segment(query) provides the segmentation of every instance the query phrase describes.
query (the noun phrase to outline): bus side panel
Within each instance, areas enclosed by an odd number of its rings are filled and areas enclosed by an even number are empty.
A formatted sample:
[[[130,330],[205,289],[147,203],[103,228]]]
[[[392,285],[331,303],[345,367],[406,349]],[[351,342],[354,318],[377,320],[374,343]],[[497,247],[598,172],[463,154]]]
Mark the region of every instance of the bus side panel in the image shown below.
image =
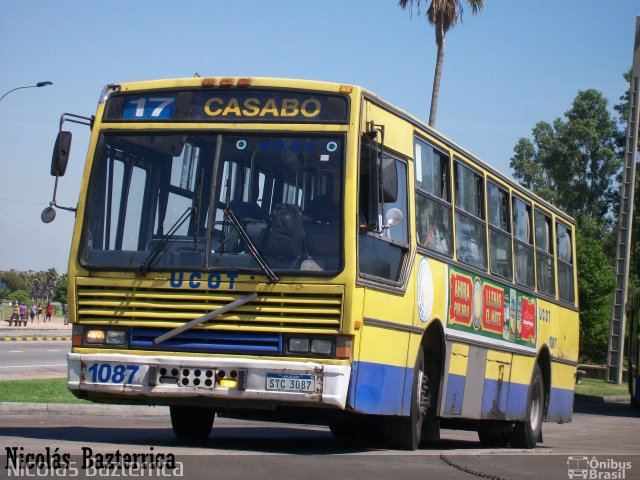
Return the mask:
[[[515,354],[513,356],[511,375],[511,382],[509,386],[509,392],[507,406],[507,413],[506,420],[523,420],[526,414],[529,388],[536,358],[532,356],[526,356]]]
[[[576,367],[572,365],[569,365],[556,362],[552,362],[551,367],[551,387],[547,412],[545,421],[555,421],[559,423],[566,423],[571,421],[573,408],[574,394],[574,390]]]
[[[402,325],[403,320],[412,321],[413,312],[408,311],[403,315],[407,303],[403,296],[394,296],[384,292],[367,289],[365,293],[365,301],[363,313],[364,321],[360,336],[358,359],[353,362],[353,374],[348,396],[348,406],[359,413],[387,415],[408,415],[410,411],[410,395],[413,378],[413,368],[419,342],[410,342],[410,333],[405,330],[393,328],[392,324]],[[390,326],[383,326],[375,322],[384,322]]]
[[[469,345],[447,342],[447,351],[451,352],[446,357],[444,385],[443,388],[444,394],[440,410],[441,416],[445,417],[458,416],[462,414],[462,406],[463,404],[467,370],[469,358]]]
[[[505,420],[507,416],[507,410],[510,387],[511,373],[512,354],[508,352],[504,352],[489,350],[487,355],[482,402],[482,419]]]

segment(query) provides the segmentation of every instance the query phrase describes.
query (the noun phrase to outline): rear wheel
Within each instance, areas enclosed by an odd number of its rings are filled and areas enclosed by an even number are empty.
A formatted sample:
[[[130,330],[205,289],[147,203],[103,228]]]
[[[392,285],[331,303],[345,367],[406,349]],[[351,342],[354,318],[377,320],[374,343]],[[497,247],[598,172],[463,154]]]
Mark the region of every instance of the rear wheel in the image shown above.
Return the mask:
[[[170,412],[172,428],[177,438],[187,440],[206,440],[211,432],[215,416],[215,412],[212,408],[189,406],[170,406]]]
[[[423,423],[427,413],[427,409],[429,402],[428,379],[425,373],[425,362],[422,346],[420,346],[415,364],[411,397],[410,416],[388,417],[382,421],[382,432],[385,443],[389,448],[405,450],[414,450],[418,448],[421,440]]]
[[[512,446],[516,447],[529,449],[534,448],[541,437],[542,423],[544,404],[544,386],[542,374],[537,362],[534,368],[531,384],[528,392],[527,403],[525,422],[517,422],[512,431],[509,435],[509,439]]]

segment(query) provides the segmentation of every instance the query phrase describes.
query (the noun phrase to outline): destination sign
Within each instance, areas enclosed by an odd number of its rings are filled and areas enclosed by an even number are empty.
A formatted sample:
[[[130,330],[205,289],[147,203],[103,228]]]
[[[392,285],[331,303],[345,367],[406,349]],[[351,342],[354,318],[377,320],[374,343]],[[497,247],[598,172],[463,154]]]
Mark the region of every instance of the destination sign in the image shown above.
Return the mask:
[[[345,96],[311,92],[239,89],[220,90],[158,91],[141,94],[114,94],[108,99],[104,117],[104,121],[194,121],[237,122],[344,123],[348,122],[348,100]]]

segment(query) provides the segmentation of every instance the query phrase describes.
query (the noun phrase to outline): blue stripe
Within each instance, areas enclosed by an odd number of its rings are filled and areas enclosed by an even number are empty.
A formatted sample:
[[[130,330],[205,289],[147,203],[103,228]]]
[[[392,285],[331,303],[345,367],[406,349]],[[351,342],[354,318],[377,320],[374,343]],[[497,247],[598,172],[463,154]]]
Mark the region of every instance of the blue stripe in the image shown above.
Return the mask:
[[[507,410],[509,394],[510,382],[500,381],[485,378],[484,382],[481,412],[481,418],[485,419],[506,420],[507,416]]]
[[[352,379],[350,385],[347,401],[348,405],[358,413],[386,415],[410,415],[410,401],[413,376],[413,369],[369,362],[354,362]]]
[[[449,373],[447,380],[447,388],[443,411],[445,414],[456,415],[461,415],[462,411],[462,405],[464,397],[464,392],[466,377],[462,375],[453,374]]]
[[[574,398],[574,391],[560,388],[551,388],[547,413],[546,418],[547,421],[555,421],[561,423],[570,422],[572,417]]]
[[[499,382],[495,380],[485,379],[484,386],[482,409],[482,419],[523,420],[526,416],[529,386],[517,383]],[[546,421],[569,422],[572,416],[574,395],[572,390],[551,387],[546,417]]]

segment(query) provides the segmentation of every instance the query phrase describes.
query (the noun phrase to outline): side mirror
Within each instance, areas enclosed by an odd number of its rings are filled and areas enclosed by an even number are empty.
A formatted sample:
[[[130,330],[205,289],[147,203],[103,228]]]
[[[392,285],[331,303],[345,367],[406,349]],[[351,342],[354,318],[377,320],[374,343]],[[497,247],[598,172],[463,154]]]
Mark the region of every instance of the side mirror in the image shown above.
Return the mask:
[[[50,172],[52,176],[64,176],[69,158],[72,137],[72,133],[68,131],[59,131],[54,147],[51,164],[51,170]]]

